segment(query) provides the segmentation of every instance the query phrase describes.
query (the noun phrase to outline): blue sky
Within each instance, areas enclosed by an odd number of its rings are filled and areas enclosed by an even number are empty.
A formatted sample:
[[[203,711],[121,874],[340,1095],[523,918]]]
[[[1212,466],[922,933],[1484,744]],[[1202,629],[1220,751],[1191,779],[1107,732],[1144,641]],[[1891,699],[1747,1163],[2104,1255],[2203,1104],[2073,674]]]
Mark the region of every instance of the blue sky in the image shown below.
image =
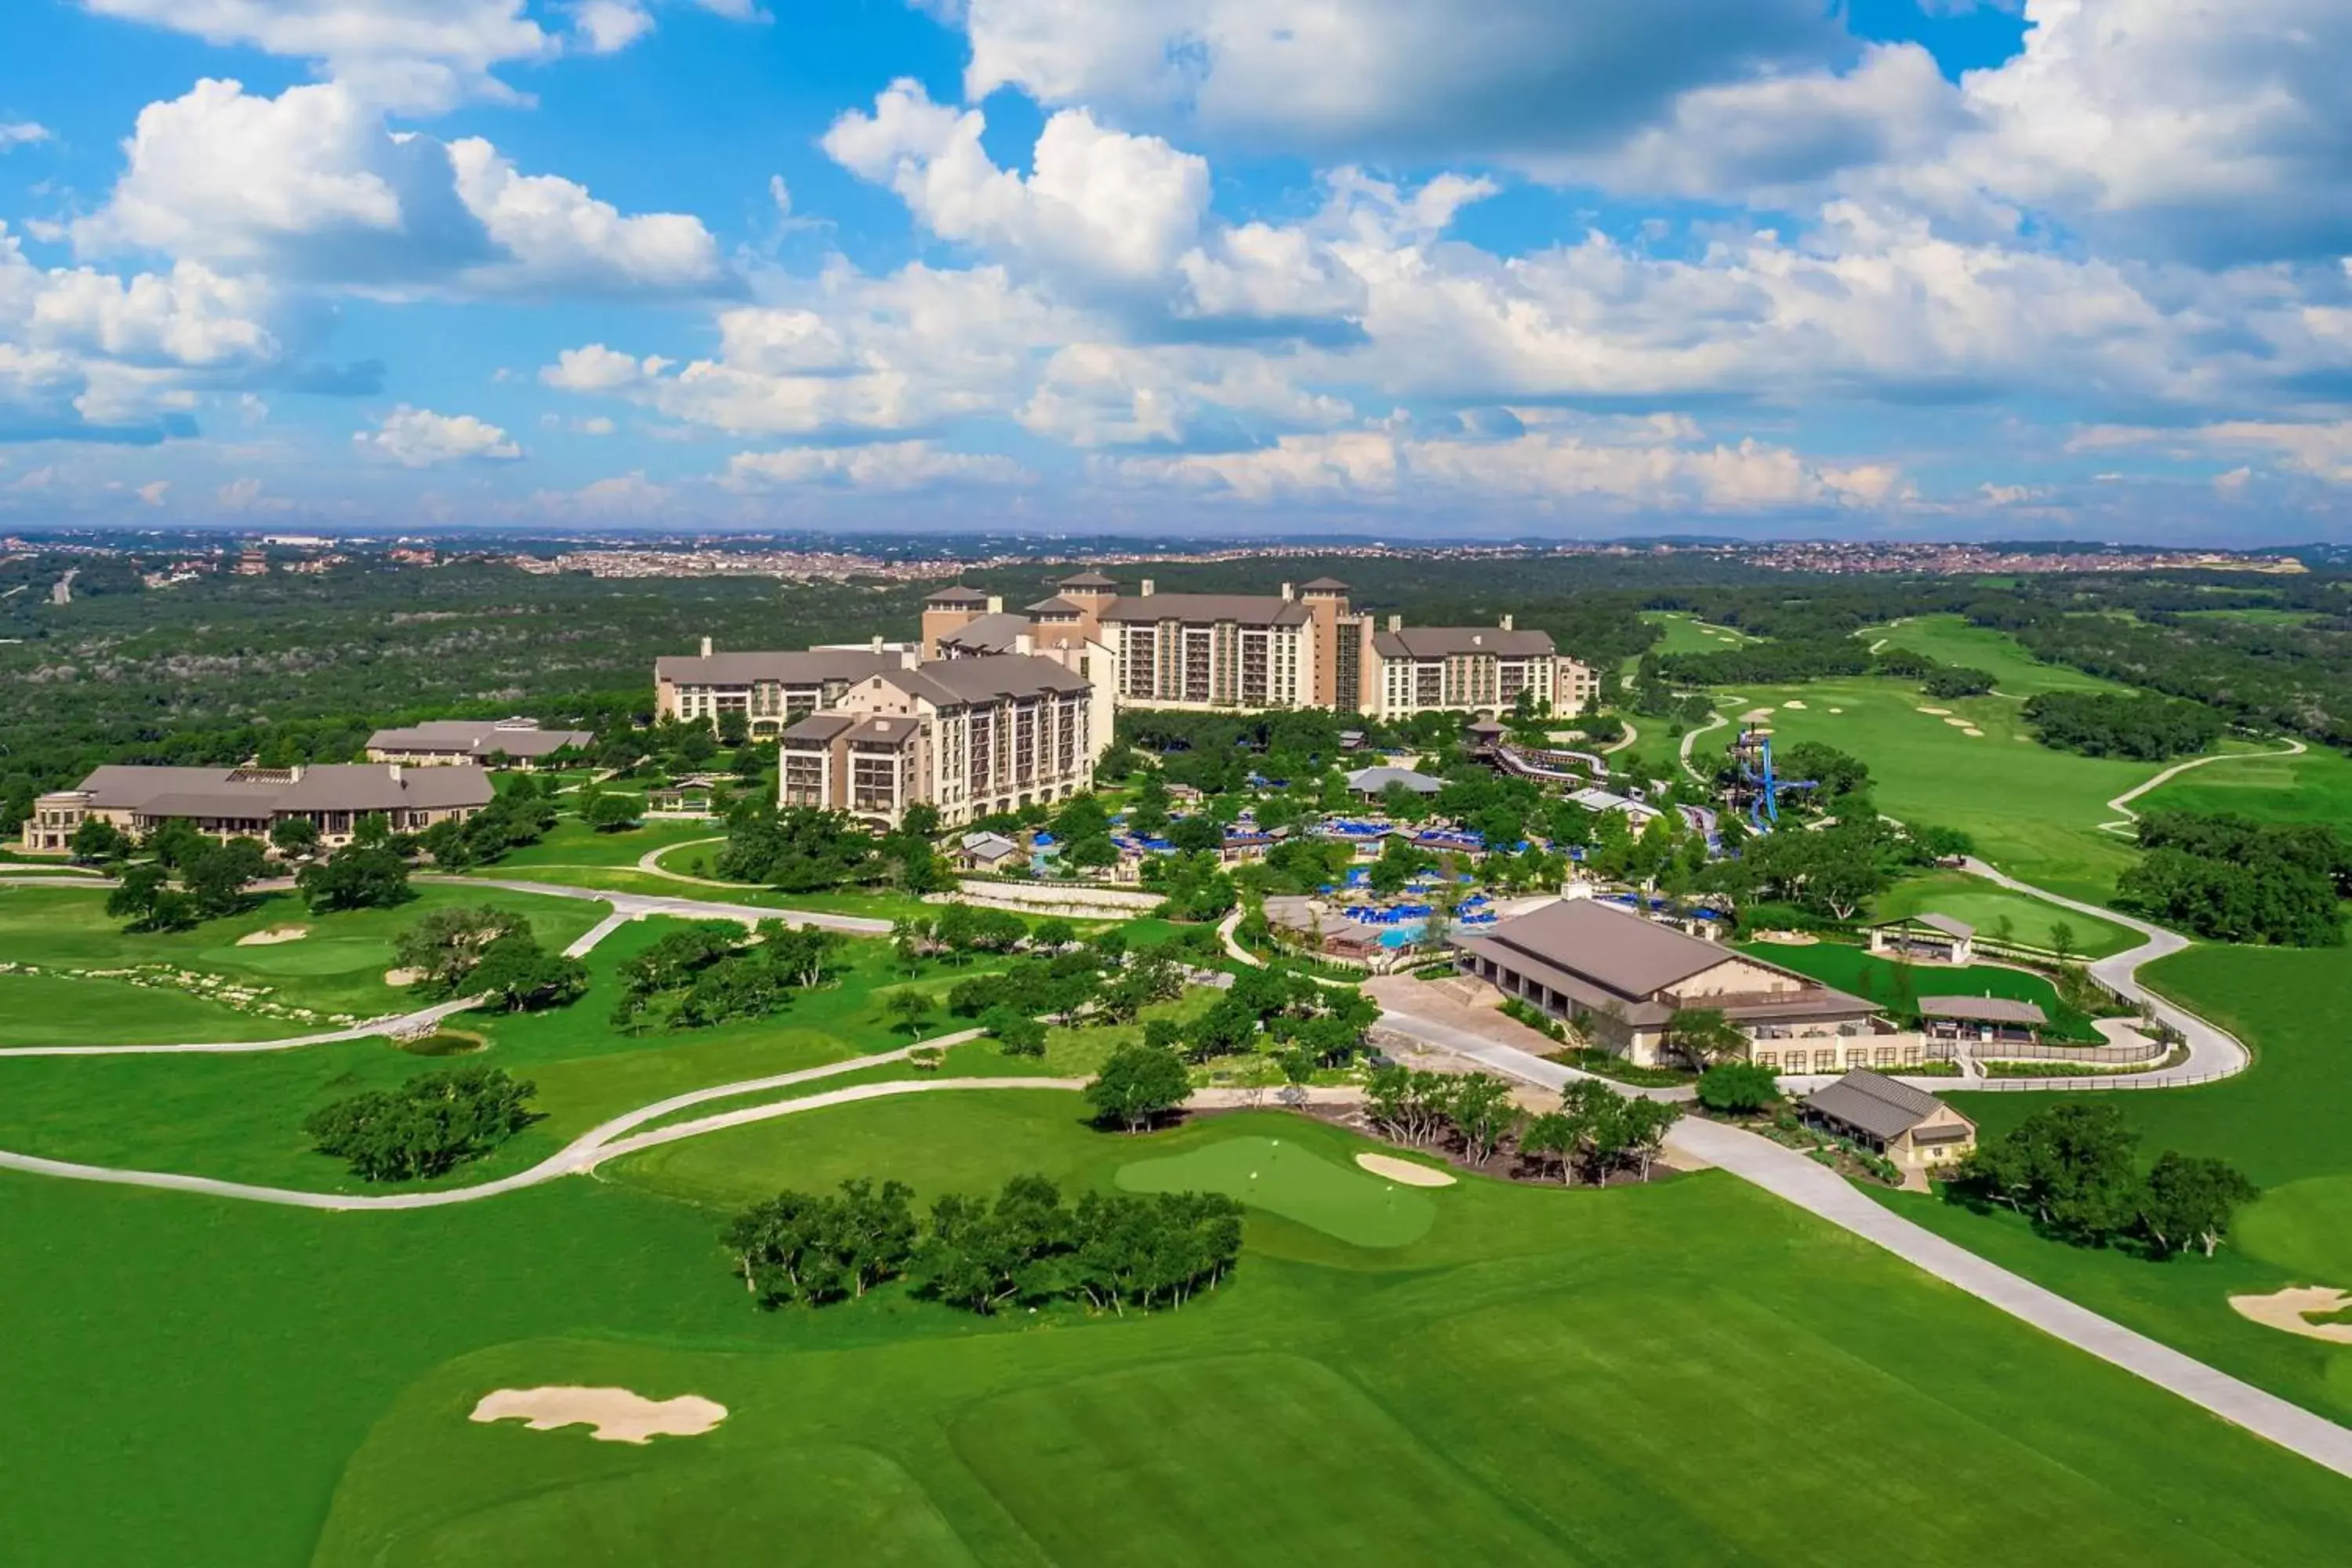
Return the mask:
[[[1331,530],[1398,537],[1679,531],[1907,537],[2075,535],[2241,544],[2352,536],[2352,10],[2336,0],[1487,0],[1473,13],[1422,0],[16,0],[0,26],[0,527],[93,522],[341,526],[996,527],[1226,534]]]

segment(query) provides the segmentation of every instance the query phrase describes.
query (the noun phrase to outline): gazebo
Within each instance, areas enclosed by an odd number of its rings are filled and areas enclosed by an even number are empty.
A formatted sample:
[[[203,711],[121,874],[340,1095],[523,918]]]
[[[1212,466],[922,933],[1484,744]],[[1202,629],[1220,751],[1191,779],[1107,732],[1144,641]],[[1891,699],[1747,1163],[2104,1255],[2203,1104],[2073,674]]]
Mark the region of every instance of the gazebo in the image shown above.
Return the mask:
[[[1975,927],[1953,918],[1930,912],[1876,922],[1869,927],[1869,951],[1873,953],[1964,965],[1972,963]]]

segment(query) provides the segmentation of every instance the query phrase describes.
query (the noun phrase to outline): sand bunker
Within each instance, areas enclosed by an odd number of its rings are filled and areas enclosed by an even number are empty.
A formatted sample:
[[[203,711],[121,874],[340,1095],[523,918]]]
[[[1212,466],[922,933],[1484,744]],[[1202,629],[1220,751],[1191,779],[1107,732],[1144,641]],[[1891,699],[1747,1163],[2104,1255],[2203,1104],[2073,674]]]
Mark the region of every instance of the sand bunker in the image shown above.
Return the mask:
[[[1802,700],[1791,700],[1782,703],[1781,706],[1784,710],[1801,710],[1806,709],[1807,705]]]
[[[1748,710],[1741,714],[1741,718],[1744,722],[1754,722],[1769,719],[1774,716],[1775,710],[1768,707]]]
[[[1916,711],[1927,715],[1939,717],[1948,717],[1952,710],[1944,708],[1922,706],[1916,708]]]
[[[2338,1343],[2352,1343],[2352,1323],[2315,1323],[2309,1321],[2311,1316],[2335,1314],[2352,1306],[2352,1294],[2329,1287],[2291,1287],[2266,1296],[2239,1295],[2229,1298],[2231,1306],[2242,1316],[2259,1323],[2305,1337]]]
[[[409,986],[425,978],[425,971],[415,968],[394,968],[383,973],[383,981],[385,985],[397,988]]]
[[[1984,732],[1980,729],[1973,727],[1964,728],[1961,731],[1965,736],[1972,738],[1983,738]]]
[[[1969,721],[1964,718],[1955,717],[1948,717],[1943,721],[1949,726],[1965,729],[1972,727]]]
[[[1408,1186],[1434,1188],[1454,1185],[1457,1179],[1449,1173],[1388,1155],[1366,1152],[1355,1155],[1355,1163],[1366,1172]]]
[[[1843,714],[1844,710],[1842,707],[1831,707],[1826,710],[1832,714]]]
[[[237,939],[236,946],[261,946],[279,944],[303,939],[308,933],[308,928],[299,926],[283,926],[250,932]]]
[[[692,1436],[706,1434],[726,1418],[727,1408],[709,1399],[690,1394],[656,1402],[621,1387],[548,1386],[526,1390],[503,1389],[482,1397],[470,1415],[471,1421],[487,1424],[508,1419],[525,1419],[531,1430],[555,1430],[571,1425],[588,1424],[596,1441],[645,1444],[654,1436]]]

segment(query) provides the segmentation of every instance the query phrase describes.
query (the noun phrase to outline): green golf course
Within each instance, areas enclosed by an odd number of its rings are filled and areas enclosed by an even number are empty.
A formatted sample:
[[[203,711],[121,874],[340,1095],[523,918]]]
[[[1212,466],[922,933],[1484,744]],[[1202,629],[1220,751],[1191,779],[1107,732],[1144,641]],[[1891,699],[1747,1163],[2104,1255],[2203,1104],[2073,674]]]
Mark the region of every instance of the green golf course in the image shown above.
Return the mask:
[[[1818,1562],[1825,1542],[1899,1533],[1932,1505],[1939,1523],[1911,1547],[1927,1563],[1971,1563],[1989,1555],[2202,1564],[2324,1560],[2349,1517],[2340,1480],[2014,1323],[1766,1195],[1714,1174],[1601,1193],[1465,1183],[1416,1194],[1430,1220],[1415,1239],[1360,1247],[1310,1218],[1253,1206],[1241,1270],[1180,1313],[978,1319],[886,1289],[860,1304],[766,1314],[749,1304],[713,1237],[742,1197],[852,1173],[904,1174],[926,1195],[1037,1168],[1082,1191],[1169,1161],[1261,1172],[1271,1142],[1352,1181],[1352,1136],[1289,1116],[1244,1112],[1140,1138],[1085,1128],[1075,1096],[1036,1091],[847,1107],[640,1155],[612,1174],[429,1215],[330,1215],[0,1175],[25,1266],[0,1280],[0,1309],[15,1330],[0,1463],[15,1553],[27,1563],[769,1563],[793,1542],[859,1542],[859,1559],[908,1563],[1203,1562],[1418,1561],[1444,1549],[1552,1562]],[[714,1432],[638,1446],[466,1419],[485,1394],[562,1384],[704,1396],[729,1412]],[[1936,1437],[1933,1467],[1860,1462],[1926,1426]],[[698,1192],[673,1181],[687,1148],[704,1159]],[[1287,1205],[1327,1183],[1318,1175],[1268,1196]]]

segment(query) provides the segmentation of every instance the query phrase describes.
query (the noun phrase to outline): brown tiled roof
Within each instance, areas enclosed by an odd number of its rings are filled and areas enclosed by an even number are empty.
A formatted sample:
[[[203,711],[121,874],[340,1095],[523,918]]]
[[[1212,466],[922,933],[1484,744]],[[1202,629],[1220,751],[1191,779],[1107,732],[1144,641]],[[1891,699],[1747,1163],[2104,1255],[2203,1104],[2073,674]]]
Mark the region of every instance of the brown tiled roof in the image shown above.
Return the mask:
[[[1013,648],[1015,637],[1030,630],[1030,623],[1025,615],[1008,612],[983,615],[940,637],[940,644],[983,653],[1008,653]]]
[[[1277,596],[1207,594],[1157,594],[1149,595],[1122,595],[1102,612],[1101,619],[1116,622],[1149,623],[1170,620],[1195,623],[1228,621],[1255,626],[1302,625],[1311,618],[1311,612],[1300,602]]]
[[[1091,682],[1053,659],[1038,656],[996,655],[927,661],[912,670],[901,668],[880,672],[880,677],[901,690],[944,707],[990,701],[1004,698],[1028,699],[1050,693],[1074,694],[1091,690]]]
[[[1376,632],[1372,639],[1375,649],[1384,658],[1423,658],[1479,654],[1507,657],[1542,657],[1554,655],[1555,644],[1548,633],[1530,630],[1507,630],[1497,627],[1407,627],[1395,632]]]
[[[899,655],[859,649],[718,653],[709,656],[668,656],[656,658],[656,679],[687,685],[747,686],[762,679],[788,686],[816,687],[828,681],[856,680],[882,669],[899,667]]]
[[[856,721],[851,715],[819,712],[807,715],[787,728],[781,734],[780,741],[821,743],[828,742],[844,731],[853,726]]]
[[[390,764],[334,764],[306,767],[299,778],[252,776],[243,770],[108,765],[94,771],[81,784],[96,807],[155,816],[261,817],[285,812],[429,810],[488,805],[495,794],[489,777],[479,769],[438,767],[403,769],[396,778]]]
[[[987,595],[968,586],[957,584],[932,592],[926,598],[926,605],[941,605],[986,604]]]
[[[1085,589],[1115,588],[1117,584],[1115,580],[1099,572],[1089,570],[1058,580],[1055,586],[1065,588],[1076,587]]]
[[[1024,606],[1027,612],[1037,615],[1066,615],[1073,616],[1082,616],[1085,612],[1082,607],[1063,597],[1056,596]]]
[[[1910,925],[1921,925],[1953,938],[1966,940],[1974,937],[1975,927],[1950,916],[1927,912],[1875,922],[1871,929],[1886,930]]]
[[[1600,982],[1626,997],[1641,998],[1743,955],[1591,899],[1560,900],[1493,928],[1486,939]]]
[[[485,757],[495,752],[516,757],[533,758],[547,755],[567,745],[585,746],[593,742],[593,734],[588,731],[542,729],[535,725],[507,724],[485,721],[428,721],[415,725],[375,731],[369,739],[368,747],[380,750],[441,752]]]
[[[1329,576],[1323,576],[1302,584],[1302,592],[1334,591],[1346,591],[1349,585],[1345,583]]]
[[[1917,1010],[1923,1017],[2039,1026],[2048,1022],[2044,1010],[2034,1002],[1992,996],[1925,996],[1918,998]]]
[[[1805,1106],[1832,1119],[1860,1129],[1881,1140],[1890,1140],[1910,1131],[1942,1109],[1942,1102],[1931,1094],[1866,1069],[1856,1069],[1804,1099]]]
[[[874,716],[864,719],[847,732],[846,740],[850,744],[866,743],[884,744],[895,748],[903,746],[913,740],[919,731],[919,721],[908,716]]]

